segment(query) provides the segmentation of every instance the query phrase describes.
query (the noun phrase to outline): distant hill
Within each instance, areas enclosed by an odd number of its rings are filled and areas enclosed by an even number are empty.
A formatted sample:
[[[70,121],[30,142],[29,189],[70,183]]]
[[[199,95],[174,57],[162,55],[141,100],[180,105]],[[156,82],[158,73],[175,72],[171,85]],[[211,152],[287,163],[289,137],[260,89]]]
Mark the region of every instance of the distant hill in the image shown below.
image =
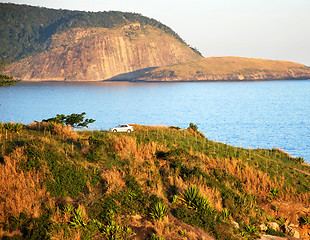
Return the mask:
[[[183,81],[246,80],[303,79],[310,79],[310,68],[298,63],[234,57],[221,57],[203,58],[198,50],[189,46],[170,28],[156,20],[134,13],[128,13],[115,11],[103,12],[88,12],[50,9],[30,6],[0,3],[0,61],[7,62],[5,74],[27,81],[100,81],[105,80],[112,81],[116,80],[129,81]]]
[[[226,80],[262,80],[305,79],[310,79],[310,67],[297,63],[291,62],[251,58],[233,57],[211,57],[193,61],[185,62],[173,65],[160,67],[139,76],[135,81],[203,81]]]
[[[87,12],[63,10],[56,10],[31,6],[0,3],[0,12],[1,16],[0,25],[0,37],[1,41],[0,52],[1,60],[12,64],[7,68],[7,72],[24,80],[103,80],[122,74],[146,68],[167,65],[201,58],[200,53],[195,49],[191,48],[173,31],[162,23],[135,13],[113,12]]]

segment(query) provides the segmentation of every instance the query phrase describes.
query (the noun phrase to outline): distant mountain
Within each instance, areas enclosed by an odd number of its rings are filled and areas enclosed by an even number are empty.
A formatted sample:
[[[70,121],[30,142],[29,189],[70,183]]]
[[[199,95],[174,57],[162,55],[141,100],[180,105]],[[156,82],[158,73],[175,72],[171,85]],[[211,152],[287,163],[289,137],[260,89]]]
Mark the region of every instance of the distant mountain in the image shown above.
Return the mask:
[[[211,58],[206,58],[195,61],[191,61],[168,66],[165,66],[149,71],[135,79],[135,81],[199,81],[234,80],[274,80],[297,79],[310,79],[310,67],[297,63],[286,61],[281,61],[261,59],[236,57],[209,57]]]
[[[49,9],[31,6],[0,3],[1,25],[0,34],[1,44],[0,51],[1,61],[11,63],[7,68],[7,72],[24,80],[102,80],[111,78],[116,76],[133,72],[134,77],[137,70],[145,69],[192,60],[199,60],[202,56],[197,50],[190,47],[173,31],[168,27],[157,21],[134,13],[114,12],[87,12]]]
[[[0,61],[8,62],[5,73],[19,79],[30,81],[99,81],[106,80],[145,81],[196,81],[231,80],[262,80],[285,79],[310,79],[310,68],[298,63],[258,59],[231,57],[221,57],[203,58],[198,50],[189,46],[170,28],[156,20],[142,16],[141,14],[112,11],[108,12],[89,12],[62,10],[56,10],[39,7],[0,3]]]

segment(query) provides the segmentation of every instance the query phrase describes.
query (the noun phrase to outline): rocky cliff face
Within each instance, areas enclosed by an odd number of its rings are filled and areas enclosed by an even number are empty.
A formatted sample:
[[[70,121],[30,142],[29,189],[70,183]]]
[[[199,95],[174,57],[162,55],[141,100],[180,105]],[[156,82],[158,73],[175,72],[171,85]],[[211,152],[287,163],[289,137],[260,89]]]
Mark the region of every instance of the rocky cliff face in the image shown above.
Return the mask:
[[[202,58],[185,44],[180,42],[172,36],[167,34],[159,29],[149,26],[141,28],[138,24],[124,27],[120,29],[90,28],[92,29],[73,29],[67,32],[53,36],[46,46],[47,50],[41,53],[14,63],[9,65],[6,72],[17,78],[30,81],[43,81],[54,80],[58,81],[71,80],[96,81],[112,79],[117,80],[130,80],[147,70],[158,67],[188,61],[197,60]]]
[[[310,67],[297,63],[290,62],[250,58],[232,57],[212,57],[194,61],[177,64],[177,65],[161,67],[147,72],[137,77],[134,81],[217,81],[215,80],[223,81],[256,80],[274,80],[297,79],[310,79]]]

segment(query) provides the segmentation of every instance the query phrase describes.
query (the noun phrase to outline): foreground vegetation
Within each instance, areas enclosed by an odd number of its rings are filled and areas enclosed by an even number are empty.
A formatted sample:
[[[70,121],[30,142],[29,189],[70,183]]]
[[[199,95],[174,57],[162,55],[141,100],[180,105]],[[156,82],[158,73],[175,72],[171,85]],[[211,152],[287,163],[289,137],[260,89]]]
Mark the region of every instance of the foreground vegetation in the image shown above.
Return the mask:
[[[261,225],[276,222],[281,226],[292,224],[304,238],[309,238],[310,214],[310,168],[302,158],[293,158],[279,149],[245,149],[211,141],[198,131],[197,125],[191,124],[187,130],[174,127],[155,127],[134,125],[135,131],[129,134],[113,133],[102,131],[72,131],[71,127],[49,121],[43,121],[25,125],[14,123],[0,123],[0,235],[5,239],[188,239],[203,239],[255,239],[262,233],[277,235],[284,235],[282,229],[276,230],[269,228],[261,232]]]

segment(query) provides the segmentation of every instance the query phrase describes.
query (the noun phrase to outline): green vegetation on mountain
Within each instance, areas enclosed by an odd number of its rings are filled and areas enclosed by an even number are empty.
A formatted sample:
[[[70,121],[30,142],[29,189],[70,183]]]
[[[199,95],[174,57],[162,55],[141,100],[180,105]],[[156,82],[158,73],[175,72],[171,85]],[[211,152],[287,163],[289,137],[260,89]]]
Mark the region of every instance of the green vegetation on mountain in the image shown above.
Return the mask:
[[[301,79],[310,79],[310,68],[302,64],[286,61],[271,60],[251,58],[233,57],[211,57],[194,61],[190,61],[167,66],[164,66],[154,69],[139,76],[134,80],[147,81],[194,81],[199,80],[203,81],[210,80],[252,80]]]
[[[120,28],[132,23],[138,23],[142,26],[148,25],[162,30],[166,33],[172,36],[184,44],[184,41],[172,29],[154,19],[148,18],[140,14],[114,11],[104,12],[90,12],[48,9],[46,8],[12,4],[0,3],[0,37],[1,41],[0,50],[0,60],[9,63],[43,51],[48,49],[48,42],[54,34],[59,34],[74,28],[106,28],[111,29]]]
[[[9,76],[5,74],[2,74],[3,70],[4,72],[5,66],[6,64],[2,62],[0,62],[0,87],[6,87],[15,85],[16,83],[20,81],[21,80],[16,80],[12,77],[14,76]]]
[[[62,10],[56,10],[22,5],[6,4],[0,3],[1,24],[0,33],[1,40],[0,53],[0,59],[9,63],[6,69],[6,74],[11,75],[26,81],[92,81],[132,79],[142,73],[155,67],[202,59],[201,53],[190,47],[174,32],[170,28],[155,20],[145,17],[140,14],[119,12],[85,12]]]
[[[276,235],[288,235],[297,230],[302,238],[306,239],[309,233],[310,201],[310,167],[300,158],[294,158],[279,149],[249,149],[234,147],[207,139],[198,129],[195,124],[191,124],[187,130],[176,127],[157,127],[134,125],[135,131],[129,134],[112,133],[104,131],[72,131],[70,126],[44,121],[25,125],[17,123],[4,123],[0,125],[0,235],[6,239],[185,239],[255,239],[260,233]],[[282,229],[294,229],[284,233]],[[275,224],[284,228],[274,228]]]

